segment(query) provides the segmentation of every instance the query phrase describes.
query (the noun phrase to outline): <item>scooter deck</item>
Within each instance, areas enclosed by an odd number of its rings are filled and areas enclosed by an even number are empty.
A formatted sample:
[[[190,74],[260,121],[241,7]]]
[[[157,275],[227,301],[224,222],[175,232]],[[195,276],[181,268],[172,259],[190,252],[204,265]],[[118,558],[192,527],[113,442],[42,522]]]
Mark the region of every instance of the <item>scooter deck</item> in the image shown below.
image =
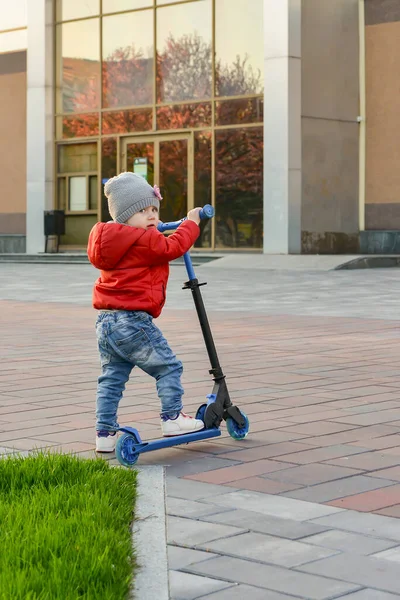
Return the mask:
[[[218,437],[221,435],[221,430],[217,428],[204,429],[197,432],[176,436],[165,437],[148,442],[143,442],[137,430],[129,427],[122,427],[119,431],[133,435],[137,439],[138,443],[135,446],[135,451],[142,453],[148,452],[160,449],[203,440]]]

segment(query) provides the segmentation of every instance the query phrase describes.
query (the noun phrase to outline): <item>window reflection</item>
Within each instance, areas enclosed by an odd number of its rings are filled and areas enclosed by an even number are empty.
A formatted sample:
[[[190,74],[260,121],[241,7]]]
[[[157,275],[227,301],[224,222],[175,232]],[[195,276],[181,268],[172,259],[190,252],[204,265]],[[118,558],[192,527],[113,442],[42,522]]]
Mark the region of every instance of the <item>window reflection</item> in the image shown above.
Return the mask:
[[[263,128],[256,127],[239,129],[221,130],[215,132],[216,138],[216,246],[221,247],[246,247],[261,248],[262,244],[263,218]]]
[[[27,27],[27,0],[14,0],[11,2],[0,2],[0,31],[4,31],[20,27]]]
[[[161,130],[186,128],[193,127],[193,128],[206,127],[211,125],[211,103],[200,103],[198,104],[190,104],[171,106],[162,106],[157,109],[157,129]]]
[[[97,143],[90,143],[68,144],[59,146],[59,173],[79,173],[91,171],[97,171]]]
[[[153,0],[103,0],[102,5],[102,10],[104,14],[137,9],[153,6]]]
[[[100,221],[106,222],[112,220],[108,208],[108,201],[104,193],[104,186],[107,180],[117,174],[117,142],[116,138],[103,138],[101,148],[101,178],[102,176],[101,185],[101,208]]]
[[[147,131],[152,129],[152,109],[136,110],[116,111],[104,112],[102,115],[102,133],[105,134]]]
[[[100,9],[100,0],[56,0],[56,19],[64,21],[66,20],[75,19],[99,15]]]
[[[99,134],[99,113],[90,113],[88,114],[78,115],[59,117],[57,117],[57,138],[68,139],[78,137],[87,137],[94,136]]]
[[[144,143],[139,142],[127,144],[126,170],[132,172],[137,173],[144,177],[150,185],[154,185],[154,142]]]
[[[194,206],[202,206],[212,203],[212,195],[211,191],[212,187],[211,154],[211,145],[212,135],[210,131],[195,132],[194,137]],[[212,227],[211,220],[207,219],[200,223],[201,235],[195,243],[195,247],[211,247],[211,237]]]
[[[263,0],[235,0],[233,11],[232,0],[216,0],[216,32],[215,36],[216,42],[216,71],[215,78],[217,95],[224,96],[259,94],[263,92]]]
[[[157,17],[159,25],[157,29],[157,102],[171,102],[186,100],[208,98],[211,94],[211,56],[212,37],[211,0],[199,0],[195,2],[157,9]]]
[[[216,104],[216,125],[228,125],[246,123],[255,123],[263,121],[263,98],[259,98],[237,99],[218,102]]]
[[[160,167],[160,186],[163,199],[161,206],[162,221],[174,221],[180,219],[187,214],[188,177],[188,143],[186,139],[179,140],[163,141],[159,143]]]
[[[100,84],[99,39],[99,19],[89,19],[87,20],[63,24],[57,27],[58,41],[61,47],[61,68],[59,73],[62,101],[58,103],[57,112],[80,112],[99,108]],[[77,40],[81,41],[78,45]]]
[[[103,107],[139,105],[152,104],[153,89],[153,10],[143,11],[112,16],[103,18],[103,58],[102,66],[103,88]]]

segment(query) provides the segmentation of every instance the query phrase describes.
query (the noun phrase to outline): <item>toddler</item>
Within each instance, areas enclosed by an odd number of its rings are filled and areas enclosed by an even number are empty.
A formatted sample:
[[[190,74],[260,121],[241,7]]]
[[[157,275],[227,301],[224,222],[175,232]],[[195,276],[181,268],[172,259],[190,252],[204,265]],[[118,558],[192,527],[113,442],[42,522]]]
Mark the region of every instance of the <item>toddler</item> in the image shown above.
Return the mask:
[[[118,428],[117,413],[119,403],[133,367],[137,366],[156,379],[157,392],[161,402],[161,428],[163,436],[173,436],[201,430],[204,426],[203,421],[191,417],[182,412],[182,401],[183,389],[181,384],[182,364],[173,353],[162,333],[152,321],[160,315],[166,299],[166,289],[169,273],[169,262],[183,255],[194,243],[199,235],[199,207],[189,211],[187,218],[172,235],[166,237],[157,230],[161,195],[157,186],[151,187],[143,177],[127,171],[111,179],[105,185],[105,194],[108,200],[109,211],[113,221],[106,223],[98,222],[90,232],[88,244],[88,256],[91,263],[101,271],[93,289],[93,307],[99,310],[96,325],[96,330],[101,366],[101,374],[98,380],[96,412],[96,452],[114,452]]]

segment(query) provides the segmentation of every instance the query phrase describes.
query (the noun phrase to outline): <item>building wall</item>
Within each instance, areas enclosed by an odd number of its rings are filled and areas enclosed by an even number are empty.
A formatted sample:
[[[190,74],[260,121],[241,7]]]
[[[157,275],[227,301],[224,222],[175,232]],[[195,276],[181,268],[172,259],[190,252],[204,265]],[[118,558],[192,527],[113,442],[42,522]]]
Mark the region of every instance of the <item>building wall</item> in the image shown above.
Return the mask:
[[[2,191],[0,197],[0,234],[25,234],[26,200],[26,51],[0,54],[0,168],[0,180],[2,184]]]
[[[302,226],[302,252],[354,252],[358,250],[359,126],[356,119],[359,113],[359,39],[358,0],[330,0],[326,3],[319,0],[302,0]]]
[[[366,230],[400,230],[400,117],[399,106],[400,72],[400,0],[366,0],[366,96],[367,100],[366,141]]]

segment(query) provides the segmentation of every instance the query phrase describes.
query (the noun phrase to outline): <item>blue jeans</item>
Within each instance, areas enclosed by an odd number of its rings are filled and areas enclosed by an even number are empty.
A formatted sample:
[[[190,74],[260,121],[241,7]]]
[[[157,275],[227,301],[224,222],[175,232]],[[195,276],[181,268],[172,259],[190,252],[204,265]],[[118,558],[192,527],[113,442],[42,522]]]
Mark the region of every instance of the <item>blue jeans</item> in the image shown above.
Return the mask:
[[[118,430],[117,413],[119,403],[133,367],[137,366],[156,379],[157,392],[161,401],[162,413],[169,416],[175,416],[182,408],[182,396],[184,391],[181,385],[182,364],[173,353],[161,332],[153,323],[153,318],[147,313],[139,311],[119,311],[101,311],[98,316],[96,324],[96,332],[100,357],[102,373],[98,380],[96,412],[96,430]]]

